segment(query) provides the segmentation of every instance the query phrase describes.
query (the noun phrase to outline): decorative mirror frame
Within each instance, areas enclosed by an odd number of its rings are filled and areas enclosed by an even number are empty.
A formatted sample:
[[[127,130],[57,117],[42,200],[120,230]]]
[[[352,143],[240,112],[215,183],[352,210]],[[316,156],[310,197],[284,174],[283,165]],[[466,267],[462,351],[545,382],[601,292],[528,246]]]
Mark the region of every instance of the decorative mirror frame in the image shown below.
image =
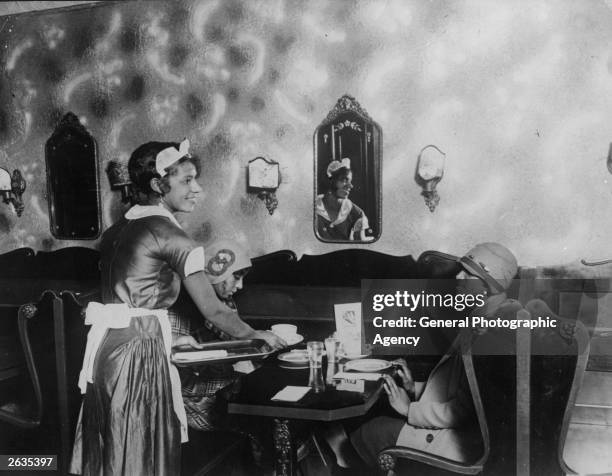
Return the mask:
[[[100,236],[102,224],[101,215],[100,184],[97,155],[97,146],[95,140],[79,120],[75,114],[69,112],[64,115],[51,136],[47,141],[45,147],[45,155],[50,226],[52,235],[57,239],[72,240],[94,240]],[[61,192],[61,178],[55,175],[54,167],[51,162],[58,147],[63,147],[67,142],[79,140],[85,149],[91,150],[95,178],[95,199],[96,203],[94,208],[96,216],[88,222],[88,233],[77,233],[74,226],[68,230],[64,224],[60,223],[58,201],[61,206],[62,201],[57,198]],[[70,158],[70,160],[81,160],[82,156]]]
[[[316,206],[313,206],[313,227],[315,235],[321,242],[330,243],[368,244],[376,242],[382,234],[383,229],[382,222],[382,156],[383,133],[379,124],[373,120],[367,112],[352,95],[345,94],[340,98],[324,120],[316,128],[313,136],[314,150],[314,165],[313,196],[315,200],[319,191],[318,187],[322,170],[319,169],[319,164],[322,159],[320,155],[320,136],[323,132],[323,142],[327,144],[326,129],[338,122],[347,113],[353,113],[364,123],[363,137],[366,142],[365,153],[366,171],[359,171],[365,176],[369,176],[372,181],[374,190],[369,193],[373,198],[374,204],[365,206],[361,203],[356,204],[364,209],[367,217],[368,210],[375,210],[375,217],[368,216],[370,224],[375,223],[376,231],[371,240],[333,240],[322,238],[319,234],[317,228],[317,217]],[[352,121],[343,121],[339,129],[346,127],[355,129],[360,126]],[[372,157],[368,155],[368,143],[372,146]],[[342,157],[331,154],[333,158],[340,160]],[[332,150],[334,150],[333,137],[332,133]]]

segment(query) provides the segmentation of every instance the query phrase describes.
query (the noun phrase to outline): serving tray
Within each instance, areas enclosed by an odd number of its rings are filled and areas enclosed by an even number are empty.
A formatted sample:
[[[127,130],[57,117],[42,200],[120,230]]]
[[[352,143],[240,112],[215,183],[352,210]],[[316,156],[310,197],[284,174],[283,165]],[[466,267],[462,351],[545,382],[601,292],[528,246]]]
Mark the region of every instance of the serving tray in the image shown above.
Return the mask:
[[[201,348],[195,349],[189,346],[177,346],[172,348],[172,352],[171,359],[172,363],[178,367],[186,367],[199,366],[216,363],[231,363],[246,360],[261,360],[275,352],[261,339],[251,339],[249,340],[217,341],[203,344]],[[227,355],[213,358],[175,359],[176,352],[187,353],[193,352],[196,356],[198,352],[205,351],[213,351],[216,350],[225,350]]]

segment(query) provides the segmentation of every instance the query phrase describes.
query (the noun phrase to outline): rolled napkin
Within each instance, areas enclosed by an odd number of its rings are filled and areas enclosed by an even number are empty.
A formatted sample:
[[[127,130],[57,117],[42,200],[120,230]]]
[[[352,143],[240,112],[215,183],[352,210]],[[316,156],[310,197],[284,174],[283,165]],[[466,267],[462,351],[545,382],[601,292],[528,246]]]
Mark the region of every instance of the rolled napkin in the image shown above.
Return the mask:
[[[181,352],[177,352],[173,354],[174,360],[181,360],[185,361],[192,360],[200,360],[222,358],[227,357],[228,353],[226,350],[220,349],[218,350],[207,350],[199,351]]]

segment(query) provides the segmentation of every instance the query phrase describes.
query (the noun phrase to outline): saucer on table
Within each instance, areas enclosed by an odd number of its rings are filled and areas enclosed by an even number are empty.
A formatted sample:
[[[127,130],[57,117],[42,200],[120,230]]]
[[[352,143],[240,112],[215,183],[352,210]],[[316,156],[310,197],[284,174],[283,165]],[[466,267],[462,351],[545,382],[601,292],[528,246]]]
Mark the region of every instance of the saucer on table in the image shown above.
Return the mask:
[[[279,366],[283,368],[289,368],[298,369],[309,368],[309,363],[308,354],[306,350],[302,350],[294,349],[294,350],[280,354],[277,357],[279,361]]]
[[[345,364],[345,370],[349,370],[361,372],[377,372],[388,368],[392,366],[392,363],[388,361],[380,359],[363,359],[359,360],[353,360]]]

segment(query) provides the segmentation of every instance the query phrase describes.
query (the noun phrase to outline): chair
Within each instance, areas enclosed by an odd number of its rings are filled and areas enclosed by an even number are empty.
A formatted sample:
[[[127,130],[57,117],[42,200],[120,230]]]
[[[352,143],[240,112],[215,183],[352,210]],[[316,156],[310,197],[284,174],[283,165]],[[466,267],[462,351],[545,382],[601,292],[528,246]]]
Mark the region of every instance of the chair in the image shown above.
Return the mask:
[[[477,474],[481,473],[490,453],[490,446],[489,429],[480,390],[472,353],[473,337],[470,329],[462,331],[461,337],[461,353],[469,388],[471,393],[475,412],[482,440],[477,443],[480,449],[479,456],[468,462],[460,462],[412,448],[397,446],[390,447],[381,451],[378,456],[379,465],[382,470],[394,474],[398,458],[414,462],[419,465],[419,470],[413,474],[423,474],[428,470],[432,468],[460,474]]]
[[[53,340],[48,338],[54,331],[54,316],[61,311],[61,301],[52,291],[45,291],[37,303],[29,303],[20,306],[18,310],[18,322],[19,336],[28,372],[29,380],[27,388],[23,395],[16,395],[14,401],[6,403],[0,408],[0,420],[22,429],[30,430],[43,426],[54,418],[54,405],[57,401],[53,386],[52,379],[46,378],[50,375],[55,375]]]
[[[554,317],[559,324],[557,328],[543,328],[532,331],[531,348],[530,456],[530,467],[532,474],[545,474],[550,475],[577,474],[563,460],[563,451],[577,394],[582,383],[589,356],[589,332],[586,326],[580,321],[561,318],[555,315],[545,303],[539,299],[527,302],[526,309],[531,313],[533,318],[543,315]]]

